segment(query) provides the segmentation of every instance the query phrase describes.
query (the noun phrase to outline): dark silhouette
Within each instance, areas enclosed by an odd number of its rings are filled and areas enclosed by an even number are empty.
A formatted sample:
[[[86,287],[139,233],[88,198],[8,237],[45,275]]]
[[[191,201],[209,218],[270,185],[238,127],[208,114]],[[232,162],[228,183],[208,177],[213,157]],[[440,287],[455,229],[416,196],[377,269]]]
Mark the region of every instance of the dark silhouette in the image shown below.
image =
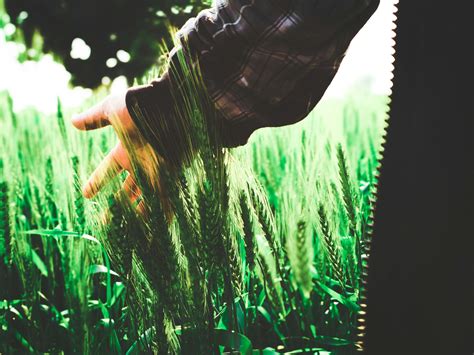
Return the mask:
[[[472,142],[472,128],[468,129],[467,124],[472,118],[466,109],[470,102],[468,86],[461,83],[469,77],[472,58],[468,52],[468,21],[460,21],[460,14],[467,13],[459,1],[448,6],[444,3],[435,1],[405,1],[401,0],[398,13],[394,81],[390,118],[385,155],[382,165],[378,198],[376,210],[373,243],[369,264],[367,326],[367,348],[371,354],[472,354],[472,247],[467,247],[472,241],[472,148],[468,148],[468,142]],[[451,21],[456,18],[457,25]]]

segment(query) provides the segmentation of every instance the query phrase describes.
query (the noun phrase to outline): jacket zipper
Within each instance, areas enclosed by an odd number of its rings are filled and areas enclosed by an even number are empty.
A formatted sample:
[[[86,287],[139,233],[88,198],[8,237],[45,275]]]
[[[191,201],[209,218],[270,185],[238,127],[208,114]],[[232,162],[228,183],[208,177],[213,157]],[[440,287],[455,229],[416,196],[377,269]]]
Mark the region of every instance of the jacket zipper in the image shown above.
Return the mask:
[[[381,140],[378,153],[377,164],[374,175],[374,183],[372,187],[370,202],[370,212],[368,224],[368,229],[365,240],[362,247],[361,254],[362,260],[360,300],[359,302],[360,308],[357,315],[357,337],[355,345],[357,350],[362,352],[366,350],[365,345],[367,314],[367,300],[368,296],[367,291],[369,267],[370,263],[371,243],[374,236],[373,230],[374,222],[374,216],[378,192],[378,186],[380,171],[383,161],[388,127],[390,119],[390,99],[387,103]],[[398,0],[393,0],[392,7],[392,18],[391,39],[393,40],[392,47],[394,53],[395,40],[396,34],[397,9]],[[393,64],[395,60],[394,55],[391,54],[391,71],[393,74],[394,68]],[[391,88],[394,82],[390,78]]]

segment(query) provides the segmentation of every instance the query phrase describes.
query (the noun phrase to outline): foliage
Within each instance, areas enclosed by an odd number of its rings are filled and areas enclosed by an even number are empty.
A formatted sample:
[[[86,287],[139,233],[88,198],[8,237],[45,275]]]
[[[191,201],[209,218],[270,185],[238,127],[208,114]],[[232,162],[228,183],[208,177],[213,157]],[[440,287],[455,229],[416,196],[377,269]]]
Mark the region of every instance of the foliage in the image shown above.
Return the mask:
[[[5,0],[5,6],[13,24],[23,30],[16,39],[25,41],[27,47],[35,49],[39,54],[41,51],[53,53],[71,74],[73,84],[93,88],[99,85],[103,77],[115,78],[124,74],[131,83],[135,77],[141,77],[156,61],[160,54],[160,45],[164,39],[170,42],[168,26],[180,27],[190,18],[209,5],[208,1],[184,0],[163,0],[159,1],[143,0],[88,0],[78,1],[53,0],[43,1],[21,0]],[[72,41],[77,38],[82,39],[91,48],[91,54],[87,59],[71,58]],[[107,60],[111,58],[117,59],[117,52],[120,50],[130,53],[131,60],[125,62],[118,60],[116,65],[112,67],[106,65]]]
[[[360,248],[370,211],[369,193],[382,123],[384,98],[374,97],[322,102],[309,118],[291,128],[263,129],[254,135],[247,146],[231,150],[223,150],[205,122],[212,122],[201,100],[193,95],[186,98],[188,129],[195,137],[198,150],[195,159],[178,169],[169,169],[155,156],[152,179],[140,165],[134,169],[144,196],[134,203],[119,191],[126,175],[114,177],[108,187],[93,201],[85,201],[80,193],[81,184],[115,140],[113,130],[106,129],[86,134],[73,131],[65,120],[60,103],[56,117],[43,117],[33,110],[15,114],[9,95],[2,95],[0,103],[0,232],[0,352],[135,353],[143,352],[204,354],[234,350],[249,354],[254,349],[278,352],[354,349],[356,313],[359,309]],[[191,74],[184,86],[192,93],[199,84]],[[137,213],[137,206],[143,206],[142,213]]]
[[[118,177],[95,201],[85,201],[78,193],[77,187],[103,156],[104,141],[112,147],[114,137],[110,130],[94,132],[89,136],[72,131],[59,111],[57,118],[39,116],[34,110],[17,115],[10,110],[7,97],[3,97],[0,112],[1,135],[0,206],[1,299],[0,308],[0,352],[10,351],[135,353],[148,350],[163,353],[209,353],[213,351],[263,349],[283,350],[352,348],[355,340],[355,317],[357,312],[359,267],[356,246],[368,214],[368,187],[376,158],[371,147],[376,146],[381,122],[377,116],[367,120],[355,113],[364,105],[364,112],[377,111],[383,101],[376,98],[351,105],[351,115],[334,102],[326,102],[305,122],[288,129],[265,129],[255,134],[248,146],[220,154],[208,146],[209,152],[219,164],[207,167],[203,158],[176,173],[162,171],[161,181],[173,211],[171,219],[165,218],[167,205],[150,185],[146,198],[151,220],[144,220],[118,191],[123,176]]]

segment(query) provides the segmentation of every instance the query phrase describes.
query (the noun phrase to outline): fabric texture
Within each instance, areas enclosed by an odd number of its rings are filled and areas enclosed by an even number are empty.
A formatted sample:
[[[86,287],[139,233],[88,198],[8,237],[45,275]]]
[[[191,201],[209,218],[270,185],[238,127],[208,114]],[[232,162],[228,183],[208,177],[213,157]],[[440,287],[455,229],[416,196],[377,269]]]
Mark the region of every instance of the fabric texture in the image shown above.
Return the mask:
[[[302,120],[318,103],[335,75],[353,38],[376,10],[380,0],[220,0],[210,9],[200,12],[197,17],[189,19],[177,34],[178,40],[187,44],[175,50],[187,51],[186,55],[198,61],[204,83],[210,97],[223,121],[223,141],[228,148],[245,144],[252,133],[258,128],[288,125]],[[180,84],[173,81],[173,75],[166,75],[148,85],[132,88],[127,94],[127,105],[132,116],[144,135],[152,141],[175,131],[159,132],[160,128],[155,126],[152,115],[138,115],[139,111],[159,110],[168,120],[174,120],[169,108],[180,103],[168,92]],[[146,130],[156,130],[152,134]]]

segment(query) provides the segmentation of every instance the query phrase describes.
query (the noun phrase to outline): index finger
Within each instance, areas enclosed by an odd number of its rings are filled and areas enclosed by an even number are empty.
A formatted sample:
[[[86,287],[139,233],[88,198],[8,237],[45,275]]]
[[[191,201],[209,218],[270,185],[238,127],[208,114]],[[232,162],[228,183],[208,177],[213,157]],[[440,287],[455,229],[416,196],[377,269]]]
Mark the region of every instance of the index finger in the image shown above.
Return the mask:
[[[89,179],[83,187],[83,196],[89,199],[95,196],[102,187],[111,179],[117,175],[125,168],[122,166],[117,158],[118,153],[120,149],[119,143],[115,148],[112,149],[109,153],[103,160],[92,174]]]
[[[77,115],[73,116],[71,120],[73,125],[78,129],[83,130],[91,130],[101,128],[110,125],[110,121],[107,116],[105,108],[106,104],[106,99],[82,113]]]

